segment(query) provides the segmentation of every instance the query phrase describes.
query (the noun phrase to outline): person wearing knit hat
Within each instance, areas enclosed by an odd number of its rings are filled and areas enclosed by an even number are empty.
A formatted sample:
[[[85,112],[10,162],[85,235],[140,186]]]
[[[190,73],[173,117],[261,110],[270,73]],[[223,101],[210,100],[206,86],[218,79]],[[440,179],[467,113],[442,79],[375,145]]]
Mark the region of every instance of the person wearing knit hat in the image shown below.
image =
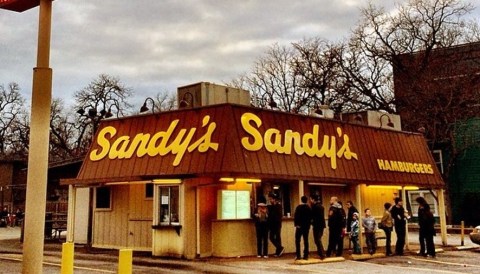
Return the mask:
[[[263,257],[264,258],[268,258],[268,223],[267,221],[268,217],[267,204],[263,200],[259,200],[259,202],[257,205],[257,209],[255,215],[254,214],[256,232],[257,248],[257,257],[259,258]]]
[[[350,224],[350,228],[349,235],[351,241],[353,245],[353,254],[361,254],[361,249],[359,243],[359,234],[360,230],[359,225],[359,216],[358,212],[354,212],[352,215],[352,220]]]

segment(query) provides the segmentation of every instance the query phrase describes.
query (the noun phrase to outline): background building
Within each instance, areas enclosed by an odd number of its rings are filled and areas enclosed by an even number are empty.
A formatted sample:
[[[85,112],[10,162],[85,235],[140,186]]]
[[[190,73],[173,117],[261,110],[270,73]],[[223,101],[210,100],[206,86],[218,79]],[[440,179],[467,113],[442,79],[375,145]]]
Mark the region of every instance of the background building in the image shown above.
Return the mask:
[[[480,114],[480,43],[471,43],[446,48],[432,49],[411,54],[398,55],[393,63],[395,92],[397,110],[401,117],[404,130],[419,131],[425,134],[436,161],[446,181],[451,211],[448,215],[449,223],[458,224],[463,220],[469,225],[477,226],[480,215],[478,211],[464,210],[475,206],[471,203],[480,199],[480,171],[479,152],[480,142],[478,126]]]

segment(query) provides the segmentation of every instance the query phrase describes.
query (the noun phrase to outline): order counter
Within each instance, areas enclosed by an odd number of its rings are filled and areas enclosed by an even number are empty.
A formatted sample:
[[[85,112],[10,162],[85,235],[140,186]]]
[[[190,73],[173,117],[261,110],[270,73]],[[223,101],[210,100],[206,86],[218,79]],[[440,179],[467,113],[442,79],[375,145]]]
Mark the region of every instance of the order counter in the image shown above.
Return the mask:
[[[214,220],[212,223],[212,255],[216,257],[228,257],[249,256],[253,256],[257,254],[255,225],[254,220],[250,219],[242,219],[238,220]],[[285,248],[285,252],[288,253],[295,252],[294,231],[293,218],[283,217],[281,237],[282,235],[282,244]],[[269,241],[269,254],[275,254],[275,248]]]

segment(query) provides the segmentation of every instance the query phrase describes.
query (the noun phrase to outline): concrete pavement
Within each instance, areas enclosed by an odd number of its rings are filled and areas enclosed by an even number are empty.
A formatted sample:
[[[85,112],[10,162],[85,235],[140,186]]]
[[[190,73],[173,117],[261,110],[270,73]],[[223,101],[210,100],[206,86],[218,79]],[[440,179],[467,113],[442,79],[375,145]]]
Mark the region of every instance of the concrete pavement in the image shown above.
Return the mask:
[[[237,265],[247,261],[249,265],[263,264],[266,260],[274,262],[276,266],[287,269],[292,267],[294,259],[294,254],[286,254],[280,258],[258,259],[252,257],[230,258],[226,259],[218,258],[210,258],[197,260],[199,265],[206,263],[212,265],[226,265],[231,264]],[[16,258],[21,258],[22,250],[22,243],[20,243],[20,227],[8,228],[0,228],[0,254],[16,254]],[[106,250],[88,250],[82,246],[75,247],[75,260],[100,260],[104,262],[110,262],[113,266],[118,260],[118,251]],[[448,246],[441,246],[441,236],[435,236],[436,249],[455,250],[459,250],[471,248],[479,248],[479,246],[471,242],[467,233],[464,238],[464,247],[461,246],[461,238],[459,234],[449,234],[447,238]],[[160,264],[170,263],[182,264],[182,260],[159,258],[155,258],[144,253],[142,254],[134,254],[133,265],[150,266],[157,266]],[[46,257],[52,257],[61,258],[62,241],[57,241],[49,240],[45,242],[44,253]],[[409,232],[408,238],[409,242],[409,249],[406,253],[415,254],[419,249],[417,232]],[[348,260],[353,260],[349,250],[344,251],[344,258]],[[322,261],[316,263],[326,263],[331,260]],[[316,256],[312,254],[312,260]],[[382,253],[382,248],[378,251]]]

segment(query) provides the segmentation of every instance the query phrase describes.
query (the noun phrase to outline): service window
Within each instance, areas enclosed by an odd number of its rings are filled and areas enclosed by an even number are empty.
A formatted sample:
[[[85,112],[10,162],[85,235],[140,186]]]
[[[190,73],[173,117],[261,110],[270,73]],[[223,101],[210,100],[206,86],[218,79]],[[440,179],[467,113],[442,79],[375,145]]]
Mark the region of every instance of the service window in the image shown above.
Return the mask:
[[[431,192],[427,190],[420,190],[418,191],[409,191],[408,194],[409,200],[411,207],[412,214],[417,217],[418,215],[418,203],[416,202],[416,198],[420,196],[424,197],[425,201],[426,200],[430,207],[431,211],[434,215],[435,216],[439,216],[438,211],[437,204],[435,198]]]
[[[111,210],[111,189],[112,188],[104,186],[106,187],[96,187],[95,190],[95,208],[98,210]]]
[[[179,220],[179,186],[157,186],[158,196],[157,194],[158,199],[157,203],[159,209],[157,214],[158,214],[159,225],[167,226],[172,225],[180,225]]]

